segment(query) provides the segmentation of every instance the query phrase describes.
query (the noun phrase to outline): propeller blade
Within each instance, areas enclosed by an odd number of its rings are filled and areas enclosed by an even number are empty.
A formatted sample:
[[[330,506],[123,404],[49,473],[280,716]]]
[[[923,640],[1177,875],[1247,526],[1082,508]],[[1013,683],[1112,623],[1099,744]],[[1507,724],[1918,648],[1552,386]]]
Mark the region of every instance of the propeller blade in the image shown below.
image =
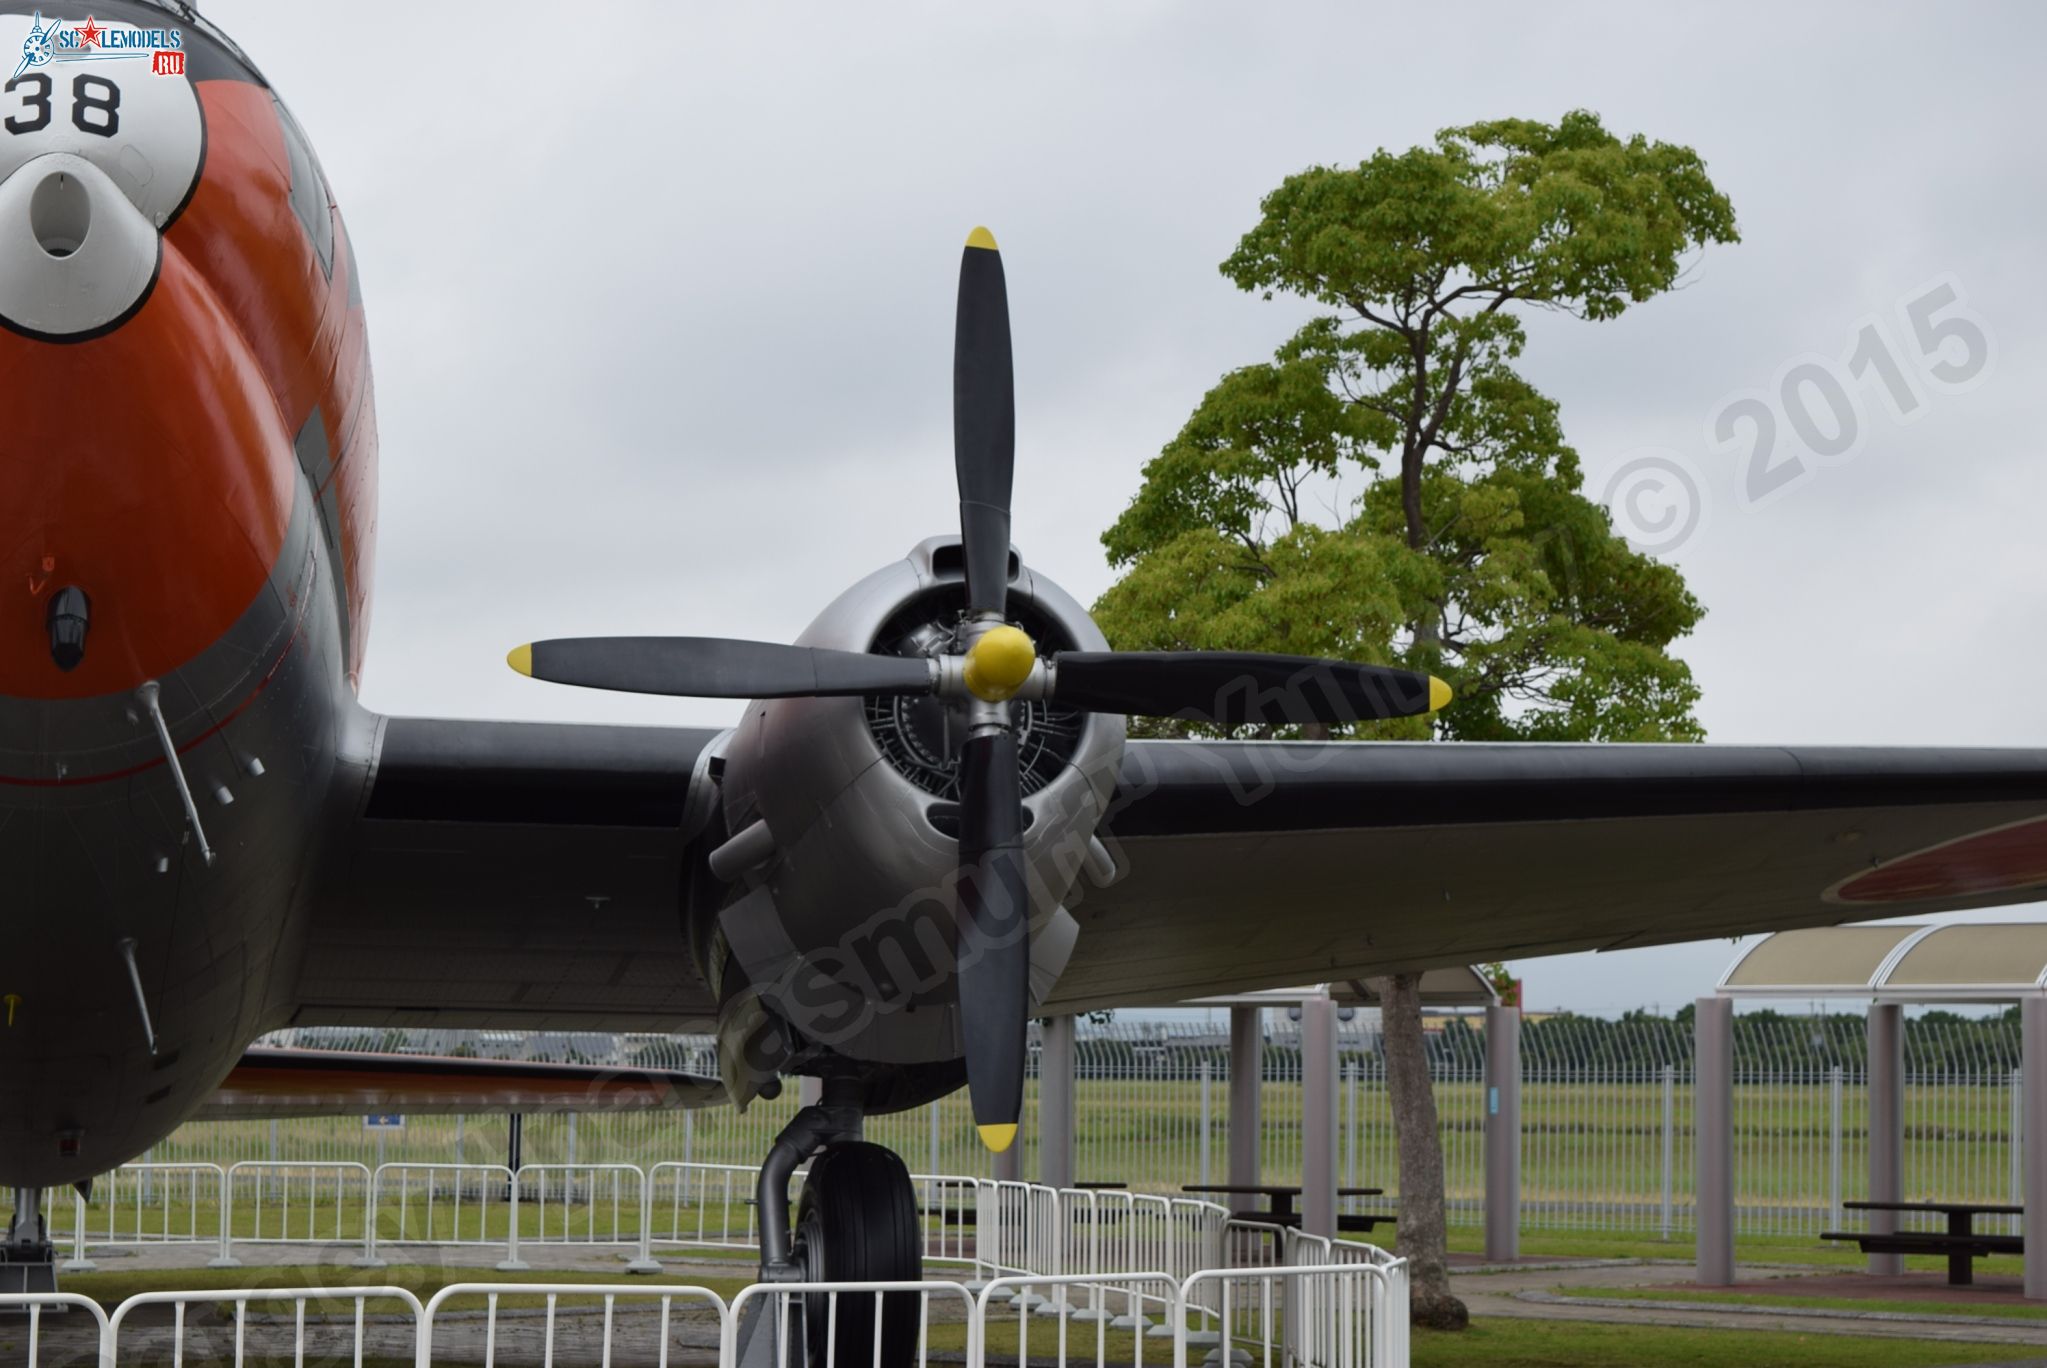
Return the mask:
[[[1394,719],[1436,711],[1450,703],[1451,691],[1445,682],[1420,672],[1316,658],[1245,652],[1063,652],[1054,657],[1053,696],[1062,704],[1097,712],[1185,718],[1220,725],[1296,725]]]
[[[508,653],[508,662],[517,672],[550,682],[635,693],[693,697],[744,698],[920,694],[933,689],[936,671],[930,660],[718,638],[615,637],[554,639],[523,645]]]
[[[970,615],[1005,617],[1010,543],[1010,509],[1015,449],[1015,415],[1011,343],[1004,272],[995,240],[986,228],[975,228],[964,248],[959,281],[954,359],[955,464]]]
[[[976,1127],[988,1149],[1000,1153],[1013,1143],[1021,1110],[1029,1000],[1029,907],[1022,838],[1022,799],[1015,737],[1006,729],[969,738],[961,751],[961,825],[957,931],[959,960],[957,980],[969,1091]]]

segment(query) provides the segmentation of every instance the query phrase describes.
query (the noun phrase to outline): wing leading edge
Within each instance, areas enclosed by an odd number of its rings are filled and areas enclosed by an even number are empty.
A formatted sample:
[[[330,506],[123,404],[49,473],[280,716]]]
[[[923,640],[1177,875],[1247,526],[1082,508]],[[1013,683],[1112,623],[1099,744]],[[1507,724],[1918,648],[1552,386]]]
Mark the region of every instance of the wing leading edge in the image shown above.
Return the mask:
[[[719,1081],[666,1070],[346,1051],[254,1047],[249,1049],[196,1117],[203,1120],[337,1115],[585,1112],[698,1108],[725,1101],[726,1095]]]
[[[1774,929],[2024,902],[2047,885],[2047,750],[1530,744],[1134,742],[1127,750],[1108,829],[1123,877],[1079,898],[1080,944],[1049,1006],[1065,1012],[1455,963],[1705,939]]]

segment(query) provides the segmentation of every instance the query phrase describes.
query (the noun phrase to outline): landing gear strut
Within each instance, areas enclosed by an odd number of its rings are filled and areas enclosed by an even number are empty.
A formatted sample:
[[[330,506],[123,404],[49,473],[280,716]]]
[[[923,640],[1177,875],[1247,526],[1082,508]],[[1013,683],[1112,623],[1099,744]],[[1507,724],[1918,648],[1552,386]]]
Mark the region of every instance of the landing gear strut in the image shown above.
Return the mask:
[[[763,1283],[921,1281],[921,1232],[915,1196],[905,1163],[889,1149],[862,1141],[858,1083],[851,1080],[826,1080],[823,1100],[798,1112],[777,1139],[761,1169],[757,1191]],[[803,1296],[801,1333],[808,1363],[817,1368],[829,1361],[839,1368],[899,1368],[915,1360],[919,1295],[906,1291],[881,1296],[879,1354],[876,1358],[876,1298],[871,1295],[840,1295],[835,1309],[826,1293]],[[810,1163],[793,1234],[788,1219],[788,1179],[805,1160]],[[744,1334],[743,1361],[770,1350],[773,1336]]]
[[[41,1208],[42,1191],[38,1188],[16,1188],[13,1213],[4,1246],[0,1246],[0,1293],[54,1292],[56,1288],[54,1254]]]

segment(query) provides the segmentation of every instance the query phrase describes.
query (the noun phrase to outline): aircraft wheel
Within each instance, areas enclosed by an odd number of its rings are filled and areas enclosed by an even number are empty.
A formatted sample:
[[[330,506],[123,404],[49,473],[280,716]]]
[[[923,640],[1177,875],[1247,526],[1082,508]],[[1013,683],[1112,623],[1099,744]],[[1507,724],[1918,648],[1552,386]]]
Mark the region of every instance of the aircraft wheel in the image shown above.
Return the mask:
[[[922,1236],[913,1188],[903,1159],[882,1146],[862,1141],[830,1146],[812,1162],[799,1201],[793,1254],[810,1282],[920,1281]],[[905,1292],[882,1295],[880,1357],[875,1359],[876,1297],[867,1293],[840,1293],[835,1312],[827,1294],[806,1295],[804,1320],[808,1363],[819,1368],[827,1362],[828,1338],[837,1340],[829,1361],[836,1368],[904,1368],[916,1360],[919,1294]]]

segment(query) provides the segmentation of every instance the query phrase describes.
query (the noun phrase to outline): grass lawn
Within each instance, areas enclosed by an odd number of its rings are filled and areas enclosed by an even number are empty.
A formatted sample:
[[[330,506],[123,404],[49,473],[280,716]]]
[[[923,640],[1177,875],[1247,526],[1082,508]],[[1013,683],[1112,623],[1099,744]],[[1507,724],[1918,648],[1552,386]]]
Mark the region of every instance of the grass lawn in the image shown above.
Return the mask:
[[[1950,1364],[2008,1362],[2034,1355],[2018,1346],[1786,1333],[1607,1325],[1594,1323],[1481,1318],[1462,1334],[1415,1331],[1411,1360],[1415,1368],[1628,1368],[1770,1368],[1775,1365],[1808,1365],[1812,1368],[1938,1368]]]
[[[1480,1319],[1464,1334],[1415,1331],[1411,1359],[1413,1368],[1640,1368],[1771,1368],[1775,1365],[1808,1365],[1812,1368],[1943,1368],[1954,1364],[2007,1362],[2030,1356],[2023,1347],[1916,1340],[1740,1331],[1700,1330],[1509,1319]],[[991,1368],[1015,1363],[1019,1345],[1013,1318],[991,1324],[987,1344]],[[1069,1328],[1068,1363],[1095,1363],[1095,1330]],[[1055,1327],[1033,1325],[1028,1348],[1033,1359],[1056,1359],[1058,1346]],[[1134,1364],[1134,1339],[1126,1332],[1111,1332],[1107,1338],[1107,1364]],[[963,1326],[933,1326],[929,1339],[933,1350],[964,1348]],[[1170,1342],[1147,1340],[1143,1363],[1165,1365],[1172,1359]]]
[[[1633,1208],[1629,1219],[1646,1230],[1661,1199],[1664,1119],[1662,1086],[1653,1082],[1576,1082],[1532,1076],[1523,1083],[1523,1200],[1587,1211],[1605,1202]],[[1200,1177],[1204,1137],[1214,1178],[1226,1153],[1227,1085],[1219,1078],[1207,1089],[1193,1079],[1083,1077],[1076,1086],[1076,1149],[1081,1177],[1127,1181],[1146,1191],[1171,1191]],[[399,1161],[504,1160],[507,1146],[505,1117],[419,1117],[373,1140],[356,1117],[189,1123],[152,1152],[157,1161]],[[1822,1074],[1803,1081],[1736,1085],[1736,1163],[1742,1202],[1809,1209],[1813,1221],[1825,1220],[1827,1163],[1833,1125],[1830,1089]],[[2005,1086],[1907,1086],[1906,1193],[2005,1201],[2010,1161],[2010,1092]],[[728,1109],[579,1118],[574,1152],[582,1164],[681,1159],[755,1166],[799,1102],[794,1090],[775,1100],[761,1099],[742,1116]],[[917,1172],[985,1173],[986,1161],[962,1097],[945,1101],[935,1137],[925,1109],[871,1119],[869,1138],[896,1148]],[[1467,1205],[1454,1219],[1470,1219],[1483,1190],[1480,1144],[1486,1091],[1477,1081],[1438,1080],[1434,1092],[1443,1127],[1449,1198]],[[1388,1104],[1383,1086],[1344,1085],[1342,1160],[1361,1183],[1386,1186],[1394,1171]],[[1299,1084],[1268,1081],[1262,1092],[1265,1174],[1273,1182],[1298,1178],[1301,1159]],[[1867,1089],[1849,1085],[1842,1094],[1841,1159],[1848,1197],[1856,1196],[1867,1167]],[[1670,1121],[1674,1196],[1681,1206],[1689,1200],[1692,1177],[1692,1089],[1674,1088]],[[532,1117],[524,1130],[526,1162],[562,1163],[569,1153],[567,1119]],[[1035,1154],[1037,1082],[1027,1081],[1022,1143]]]

